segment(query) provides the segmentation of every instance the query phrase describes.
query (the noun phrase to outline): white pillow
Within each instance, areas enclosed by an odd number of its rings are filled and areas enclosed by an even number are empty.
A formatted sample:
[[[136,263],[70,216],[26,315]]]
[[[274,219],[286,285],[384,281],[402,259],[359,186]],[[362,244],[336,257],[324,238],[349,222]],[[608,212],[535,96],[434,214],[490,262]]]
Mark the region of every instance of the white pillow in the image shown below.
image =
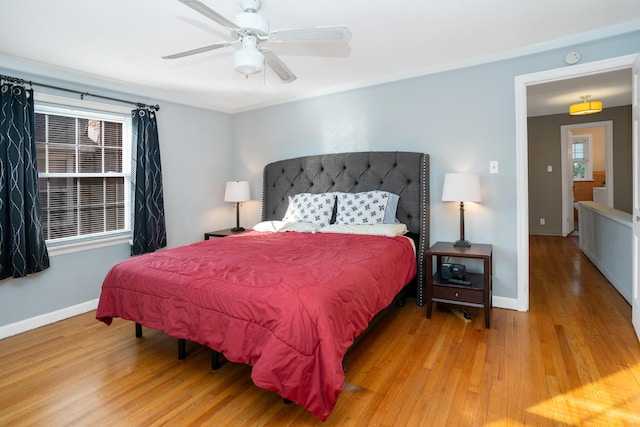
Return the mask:
[[[284,223],[278,232],[296,232],[315,233],[323,228],[319,225],[310,223],[302,222],[287,222],[289,223]]]
[[[393,237],[398,236],[402,236],[407,233],[407,225],[400,223],[393,224],[383,224],[361,225],[349,225],[333,224],[318,230],[320,232],[327,233],[356,234],[375,235]]]
[[[275,232],[279,231],[279,230],[285,223],[281,221],[265,221],[257,224],[253,227],[253,230],[261,232]]]
[[[314,224],[302,222],[286,222],[274,220],[275,221],[266,221],[256,224],[253,228],[254,231],[265,232],[285,232],[289,231],[304,232],[309,232],[314,233],[320,229],[320,226]]]
[[[385,215],[391,192],[375,190],[374,191],[355,193],[337,193],[337,207],[336,224],[351,225],[361,225],[380,224],[385,222]],[[390,215],[394,217],[391,221],[395,222],[395,211]]]
[[[282,220],[284,222],[303,222],[315,224],[323,227],[329,224],[331,220],[335,203],[335,193],[320,193],[316,194],[308,193],[301,193],[294,196],[293,198],[289,197],[289,204],[286,213]]]

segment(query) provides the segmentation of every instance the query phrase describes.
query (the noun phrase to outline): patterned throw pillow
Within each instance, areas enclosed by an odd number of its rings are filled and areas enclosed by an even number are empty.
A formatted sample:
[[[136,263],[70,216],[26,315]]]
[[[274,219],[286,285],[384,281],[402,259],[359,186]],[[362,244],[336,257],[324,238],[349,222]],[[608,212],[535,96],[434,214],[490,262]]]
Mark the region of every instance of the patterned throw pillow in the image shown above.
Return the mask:
[[[390,193],[383,191],[376,190],[374,191],[355,193],[337,193],[337,200],[338,206],[335,224],[348,225],[380,224],[384,222],[385,212],[389,198]]]
[[[323,227],[329,225],[332,215],[335,202],[335,193],[321,193],[317,194],[305,193],[301,193],[294,196],[293,198],[289,197],[289,205],[282,221],[287,222],[303,222],[315,224]]]

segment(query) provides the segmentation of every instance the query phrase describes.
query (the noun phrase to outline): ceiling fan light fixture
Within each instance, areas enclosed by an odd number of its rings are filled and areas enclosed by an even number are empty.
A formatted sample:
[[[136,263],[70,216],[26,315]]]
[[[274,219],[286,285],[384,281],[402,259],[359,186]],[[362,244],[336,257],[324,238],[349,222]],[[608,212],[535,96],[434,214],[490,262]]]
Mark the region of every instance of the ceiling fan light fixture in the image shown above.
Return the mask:
[[[258,73],[262,71],[264,67],[264,56],[259,50],[241,49],[234,53],[234,67],[236,71],[246,76]]]
[[[602,101],[588,101],[591,95],[586,95],[581,97],[583,102],[571,105],[570,104],[569,111],[569,115],[584,115],[597,113],[602,111]]]

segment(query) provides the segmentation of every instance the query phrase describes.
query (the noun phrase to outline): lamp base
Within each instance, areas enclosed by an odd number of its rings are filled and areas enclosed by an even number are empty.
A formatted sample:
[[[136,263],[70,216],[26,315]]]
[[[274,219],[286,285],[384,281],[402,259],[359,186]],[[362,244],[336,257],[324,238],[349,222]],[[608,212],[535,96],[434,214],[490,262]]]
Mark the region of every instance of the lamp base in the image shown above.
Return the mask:
[[[452,245],[455,247],[462,247],[467,248],[471,247],[471,243],[469,241],[465,240],[458,240]]]
[[[234,227],[229,230],[233,232],[238,232],[245,231],[245,228],[241,227]]]

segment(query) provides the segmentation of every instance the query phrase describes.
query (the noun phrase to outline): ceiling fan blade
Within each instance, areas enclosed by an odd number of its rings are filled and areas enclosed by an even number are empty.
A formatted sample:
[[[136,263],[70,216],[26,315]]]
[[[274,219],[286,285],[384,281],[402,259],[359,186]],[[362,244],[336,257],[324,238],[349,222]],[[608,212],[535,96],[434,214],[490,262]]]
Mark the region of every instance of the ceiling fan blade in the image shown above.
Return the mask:
[[[277,56],[274,52],[263,47],[262,52],[264,56],[265,62],[278,76],[282,81],[284,83],[288,83],[292,82],[298,78]]]
[[[162,57],[162,59],[175,59],[184,57],[209,51],[225,47],[231,46],[234,42],[228,42],[220,42],[198,48],[185,51],[165,56]]]
[[[205,16],[210,19],[216,22],[226,28],[233,31],[234,30],[236,31],[241,29],[237,25],[223,16],[213,10],[203,3],[197,0],[178,0],[182,3]]]
[[[352,35],[350,29],[346,26],[327,26],[325,27],[319,27],[300,29],[292,29],[276,30],[270,33],[271,40],[275,42],[346,42],[350,41]]]

